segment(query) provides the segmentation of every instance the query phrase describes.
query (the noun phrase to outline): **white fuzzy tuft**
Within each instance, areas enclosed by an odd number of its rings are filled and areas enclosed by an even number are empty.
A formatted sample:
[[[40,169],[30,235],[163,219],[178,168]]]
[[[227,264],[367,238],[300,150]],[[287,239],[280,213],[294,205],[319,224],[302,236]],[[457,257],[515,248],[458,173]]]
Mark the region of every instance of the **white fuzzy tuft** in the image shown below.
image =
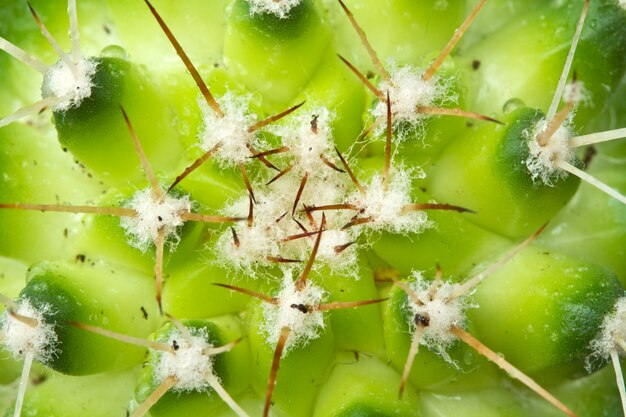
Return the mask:
[[[27,354],[32,354],[40,363],[45,363],[52,359],[56,351],[56,347],[58,340],[53,325],[45,322],[44,316],[51,314],[49,304],[40,309],[35,309],[28,300],[24,299],[19,302],[19,309],[15,312],[22,316],[36,320],[37,324],[32,326],[13,317],[8,310],[5,310],[0,321],[0,340],[2,340],[5,346],[15,359],[19,359],[23,357]]]
[[[566,102],[570,102],[576,104],[582,103],[586,104],[590,102],[591,98],[591,94],[585,87],[583,81],[576,81],[568,84],[564,87],[562,99]]]
[[[279,246],[274,231],[263,224],[256,224],[251,227],[243,226],[233,226],[236,232],[240,245],[236,247],[231,230],[225,231],[219,238],[216,245],[217,253],[221,264],[226,267],[244,271],[251,277],[256,278],[255,269],[259,267],[272,265],[267,256],[279,256],[280,252]]]
[[[431,224],[425,211],[416,211],[403,213],[403,207],[414,202],[411,197],[412,181],[412,174],[408,170],[400,169],[392,169],[390,176],[391,180],[386,190],[381,175],[377,174],[373,176],[365,187],[365,194],[355,193],[349,200],[350,202],[363,210],[359,217],[372,217],[372,221],[363,226],[373,230],[404,234],[412,232],[419,232],[430,226]]]
[[[170,239],[176,244],[178,239],[177,232],[179,228],[184,222],[180,214],[191,211],[191,203],[188,196],[177,198],[165,194],[162,201],[158,199],[150,188],[136,192],[125,207],[136,211],[138,215],[130,217],[121,217],[120,222],[121,226],[124,228],[132,246],[142,250],[147,250],[149,246],[153,244],[157,238],[158,233],[160,229],[164,229],[166,240]]]
[[[155,375],[160,383],[168,377],[176,377],[176,382],[172,388],[175,391],[201,391],[206,390],[209,386],[209,378],[215,378],[213,367],[213,358],[207,351],[215,347],[206,341],[207,334],[204,328],[190,335],[184,335],[178,330],[174,330],[170,336],[167,343],[171,346],[178,346],[174,353],[166,352],[159,352],[157,362],[155,366]]]
[[[320,336],[320,332],[325,328],[323,313],[315,310],[326,296],[326,292],[321,288],[309,282],[301,291],[296,289],[292,271],[288,269],[285,273],[282,288],[277,297],[278,305],[263,303],[264,322],[261,330],[265,335],[268,343],[274,345],[278,342],[279,336],[283,327],[289,327],[291,331],[284,349],[283,355],[287,354],[291,349],[303,346]],[[292,306],[305,306],[309,311],[305,313]]]
[[[626,10],[626,0],[618,0],[618,5],[624,9]]]
[[[468,304],[467,297],[459,297],[450,301],[450,296],[459,288],[460,284],[448,282],[442,282],[431,295],[431,282],[424,279],[420,272],[413,272],[411,276],[412,282],[409,284],[421,302],[419,306],[411,297],[407,297],[407,307],[411,314],[406,318],[413,334],[416,330],[415,316],[419,315],[429,320],[428,326],[424,327],[420,343],[443,356],[446,360],[450,360],[445,351],[456,339],[455,335],[450,331],[452,327],[463,327],[466,321],[465,310],[472,305]]]
[[[269,14],[273,14],[282,19],[287,18],[291,9],[292,9],[300,4],[302,0],[247,0],[250,6],[251,13],[256,14],[260,13]]]
[[[316,261],[322,264],[327,265],[333,270],[339,271],[345,275],[352,275],[358,278],[356,271],[357,256],[356,245],[352,245],[339,252],[343,245],[353,242],[354,238],[350,232],[346,230],[341,230],[331,229],[323,232],[318,251]],[[311,249],[314,244],[314,239],[310,239],[309,242]]]
[[[205,152],[213,149],[216,145],[221,144],[221,148],[214,157],[224,165],[237,165],[241,163],[250,161],[251,153],[247,145],[260,146],[254,133],[248,132],[248,128],[256,122],[256,116],[250,112],[248,107],[250,96],[238,96],[230,92],[228,92],[218,100],[224,113],[224,117],[219,117],[207,104],[203,99],[199,101],[203,116],[203,129],[200,139],[200,147]]]
[[[72,107],[77,106],[85,99],[91,96],[93,86],[93,79],[97,66],[97,62],[82,57],[77,63],[75,67],[75,72],[70,69],[64,61],[60,60],[50,68],[44,78],[42,89],[43,95],[45,97],[53,96],[58,97],[66,97],[68,98],[54,107],[54,111],[65,111]]]
[[[342,202],[345,189],[343,182],[332,181],[340,176],[327,168],[332,176],[322,179],[313,177],[308,181],[300,201],[299,208],[292,217],[293,204],[301,179],[296,176],[286,176],[268,187],[255,187],[256,204],[254,206],[254,220],[251,228],[244,221],[233,226],[239,241],[239,248],[235,245],[231,230],[227,230],[219,237],[216,247],[218,262],[225,267],[243,271],[253,277],[257,276],[256,271],[257,267],[272,265],[273,262],[267,260],[268,256],[281,257],[291,259],[307,260],[315,240],[315,236],[288,241],[284,241],[291,236],[303,233],[294,218],[311,231],[317,230],[321,221],[321,212],[314,213],[317,224],[313,226],[301,208],[305,205],[335,204]],[[326,241],[330,246],[332,234],[322,240],[318,260],[314,265],[314,269],[324,265],[343,269],[357,261],[352,247],[338,254],[329,248],[326,252]],[[223,214],[227,216],[246,217],[249,209],[249,200],[247,196],[236,201],[224,209]],[[338,229],[345,225],[354,212],[327,211],[328,229]],[[337,238],[343,244],[350,242],[350,236],[344,241]]]
[[[410,66],[399,67],[392,63],[389,71],[391,77],[389,81],[383,80],[377,88],[385,95],[389,94],[394,125],[401,123],[407,123],[413,125],[419,124],[425,116],[415,111],[417,106],[428,107],[455,99],[450,94],[449,82],[436,75],[425,82],[422,78],[422,71]],[[380,100],[372,111],[372,115],[377,118],[386,118],[387,112],[387,103]],[[402,139],[401,135],[397,135],[398,140]]]
[[[610,355],[610,350],[615,350],[621,354],[626,354],[622,346],[615,341],[617,340],[626,341],[626,297],[622,297],[616,303],[613,311],[605,317],[597,338],[591,342],[591,346],[592,356],[598,358],[608,359]]]
[[[334,114],[324,107],[319,107],[308,112],[298,114],[298,116],[291,118],[289,124],[285,126],[277,126],[273,131],[282,138],[283,145],[289,147],[289,155],[293,157],[294,172],[300,174],[309,173],[309,175],[321,176],[325,175],[327,171],[331,169],[322,162],[321,156],[328,157],[333,151],[334,142],[332,128],[330,124],[334,118]]]
[[[546,130],[548,122],[543,118],[535,127],[532,132],[524,132],[527,137],[530,155],[525,163],[534,181],[539,180],[548,185],[552,185],[552,181],[556,179],[561,179],[567,176],[567,172],[559,168],[556,164],[557,161],[571,162],[575,155],[575,150],[570,144],[570,140],[573,135],[571,129],[566,125],[561,126],[550,139],[547,145],[541,146],[537,140],[537,136]]]

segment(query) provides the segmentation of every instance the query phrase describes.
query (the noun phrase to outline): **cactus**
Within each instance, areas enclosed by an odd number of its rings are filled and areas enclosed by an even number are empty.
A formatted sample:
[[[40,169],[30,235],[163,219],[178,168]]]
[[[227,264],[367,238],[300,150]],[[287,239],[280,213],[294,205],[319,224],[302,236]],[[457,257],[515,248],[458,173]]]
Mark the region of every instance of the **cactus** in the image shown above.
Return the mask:
[[[0,10],[0,304],[0,408],[4,416],[289,416],[293,417],[420,416],[626,416],[626,397],[619,355],[626,354],[626,209],[625,156],[626,118],[626,3],[622,0],[513,1],[249,0],[180,1],[6,0]]]

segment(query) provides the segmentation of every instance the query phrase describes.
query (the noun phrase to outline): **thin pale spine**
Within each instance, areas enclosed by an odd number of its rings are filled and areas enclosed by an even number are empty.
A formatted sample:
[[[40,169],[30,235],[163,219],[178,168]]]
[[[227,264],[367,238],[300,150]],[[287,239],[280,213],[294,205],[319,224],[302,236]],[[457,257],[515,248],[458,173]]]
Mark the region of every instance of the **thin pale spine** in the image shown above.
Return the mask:
[[[623,412],[624,416],[626,417],[626,389],[625,384],[618,353],[615,349],[611,349],[609,353],[610,355],[616,378],[616,382],[620,396]]]
[[[230,217],[222,216],[210,215],[188,212],[184,212],[180,214],[181,219],[185,221],[212,223],[220,224],[223,223],[237,222],[246,220],[246,217]]]
[[[365,193],[365,189],[360,183],[349,166],[347,162],[340,152],[336,146],[335,150],[340,159],[345,170],[348,174],[351,180],[354,184],[358,190],[360,194],[364,195]]]
[[[207,348],[203,350],[203,354],[204,353],[208,355],[216,355],[228,352],[230,351],[242,341],[242,338],[238,338],[238,339],[223,345],[219,347]]]
[[[173,347],[167,344],[135,337],[119,333],[106,329],[77,322],[67,322],[68,325],[96,334],[128,344],[146,348],[170,353],[174,353],[175,351]]]
[[[21,108],[17,110],[12,114],[0,119],[0,128],[1,128],[23,118],[31,115],[40,113],[48,108],[53,107],[69,99],[69,96],[64,96],[58,97],[54,96],[50,96],[34,103]]]
[[[133,217],[137,215],[137,212],[133,209],[118,207],[104,207],[80,205],[63,205],[41,204],[4,203],[6,204],[0,204],[0,209],[12,209],[30,211],[55,212],[81,214],[95,214],[122,217]]]
[[[454,34],[435,60],[423,74],[422,78],[425,82],[432,78],[460,40],[483,7],[487,0],[479,0],[470,13],[466,18],[459,28],[455,30]]]
[[[50,68],[47,65],[37,58],[28,53],[9,41],[2,37],[0,37],[0,49],[4,51],[18,60],[45,76]]]
[[[68,56],[60,47],[41,20],[35,10],[29,2],[27,2],[28,7],[34,19],[39,27],[41,32],[44,37],[55,50],[60,59],[61,59],[72,72],[75,76],[78,75],[78,71],[76,65],[72,62]]]
[[[313,311],[330,311],[334,310],[355,308],[380,303],[388,300],[388,298],[380,298],[382,299],[377,299],[358,301],[338,302],[334,302],[321,304],[315,307]]]
[[[374,131],[384,122],[385,118],[383,117],[377,117],[376,120],[361,132],[355,141],[355,144],[361,143],[368,135]]]
[[[72,45],[72,49],[71,50],[73,63],[77,64],[81,58],[80,47],[80,40],[76,0],[68,0],[68,6],[67,8],[70,25],[70,37]]]
[[[621,203],[626,204],[626,197],[616,190],[592,176],[585,172],[579,169],[568,162],[560,160],[557,160],[555,163],[557,167],[558,167],[564,170],[586,182],[598,189],[604,192]]]
[[[392,152],[392,116],[391,101],[389,96],[389,92],[387,92],[386,103],[386,107],[387,111],[386,118],[387,125],[386,129],[386,133],[385,156],[382,177],[383,186],[386,193],[388,191],[390,171]]]
[[[278,121],[292,113],[306,103],[303,101],[282,112],[275,115],[269,117],[254,124],[248,128],[248,133],[253,133],[269,125]]]
[[[546,127],[546,130],[538,135],[536,140],[540,146],[546,146],[549,144],[550,140],[560,127],[564,124],[568,117],[572,108],[573,108],[574,103],[570,101],[557,113],[551,118],[545,118],[549,121]]]
[[[467,344],[480,354],[509,374],[513,378],[518,380],[540,396],[549,402],[558,409],[571,417],[576,417],[578,416],[564,404],[550,393],[538,384],[531,378],[508,362],[502,357],[487,347],[467,332],[458,327],[453,327],[449,330],[463,342]]]
[[[290,148],[286,146],[282,146],[277,148],[251,155],[250,158],[259,158],[277,154],[288,152]]]
[[[417,327],[413,335],[407,359],[404,366],[398,393],[398,398],[401,400],[413,365],[414,360],[419,350],[421,339],[423,332],[423,327]]]
[[[144,173],[149,181],[154,197],[156,197],[159,202],[163,202],[164,195],[163,191],[159,185],[153,169],[147,157],[131,122],[126,112],[122,106],[119,106],[133,142],[135,152],[139,159],[142,165]]]
[[[15,310],[19,309],[19,305],[16,301],[9,297],[1,293],[0,294],[0,304],[2,304],[8,308],[14,310]]]
[[[28,326],[34,328],[36,328],[39,324],[38,320],[34,318],[22,315],[11,309],[9,309],[8,312],[10,316]]]
[[[206,380],[211,387],[218,395],[238,417],[250,417],[234,400],[228,393],[220,383],[218,379],[214,375],[209,375]]]
[[[169,390],[171,388],[175,385],[177,381],[176,377],[172,376],[167,376],[161,383],[150,395],[133,413],[130,417],[141,417],[145,415],[153,405],[157,403]]]
[[[20,376],[19,386],[15,403],[13,417],[20,417],[22,411],[26,390],[28,385],[30,372],[34,358],[34,354],[31,352],[25,354],[22,369],[21,378]]]
[[[303,192],[305,187],[308,180],[308,173],[305,173],[300,183],[292,208],[292,215],[294,215]]]
[[[570,140],[570,146],[574,148],[589,145],[610,141],[623,138],[626,138],[626,128],[620,128],[611,130],[573,137]]]
[[[319,248],[323,232],[325,231],[326,225],[326,220],[325,213],[323,213],[320,227],[318,230],[318,235],[315,242],[310,256],[305,268],[295,283],[295,287],[297,291],[302,291],[306,285],[306,283],[311,271]]]
[[[156,290],[156,299],[160,313],[163,314],[162,301],[163,273],[163,259],[164,255],[165,235],[165,229],[162,228],[158,230],[157,235],[155,242],[156,252],[156,258],[154,267],[154,271],[156,280],[155,284]]]
[[[359,211],[359,208],[353,204],[344,203],[342,204],[333,204],[317,206],[308,206],[303,210],[310,212],[330,210],[350,210]]]
[[[269,417],[269,410],[271,406],[271,401],[275,387],[277,374],[280,366],[280,360],[286,343],[291,331],[290,327],[282,327],[277,344],[274,352],[272,364],[268,380],[268,384],[264,406],[263,417]]]
[[[459,108],[442,108],[426,106],[416,106],[416,113],[431,115],[436,115],[451,116],[492,122],[497,124],[504,125],[504,123],[496,119],[476,112],[466,111]]]
[[[450,301],[469,293],[485,279],[508,263],[518,254],[532,243],[543,231],[547,227],[547,223],[539,228],[530,236],[503,256],[496,262],[483,271],[469,279],[459,286],[450,296]]]
[[[249,194],[249,195],[256,204],[256,200],[252,186],[248,176],[246,168],[244,163],[239,163],[239,168],[245,183],[245,185]]]
[[[145,0],[145,2],[164,33],[174,48],[176,52],[183,62],[185,66],[190,73],[196,84],[200,90],[208,105],[215,113],[220,118],[224,117],[225,115],[219,104],[215,99],[204,81],[186,53],[163,19],[152,5],[149,0]]]
[[[293,165],[291,165],[281,171],[266,183],[266,185],[270,185],[288,173],[293,169]]]
[[[563,70],[558,83],[550,106],[546,116],[546,120],[551,120],[556,115],[557,109],[562,97],[573,60],[584,24],[586,16],[589,6],[590,0],[584,0],[583,8],[577,24],[575,33],[573,37]]]
[[[277,305],[278,301],[276,298],[257,292],[244,288],[232,285],[219,283],[213,283],[213,285],[224,288],[244,294],[264,301],[273,305]]]
[[[324,164],[335,171],[339,172],[340,173],[345,173],[345,171],[340,168],[326,157],[324,155],[320,155],[320,158]]]
[[[391,77],[387,70],[385,69],[371,44],[369,42],[365,33],[356,20],[352,13],[345,4],[342,0],[338,0],[341,6],[351,23],[353,27],[357,33],[363,45],[366,49],[374,66],[382,77],[386,80],[389,81]]]
[[[411,212],[427,210],[434,210],[455,211],[461,213],[467,212],[468,213],[475,213],[474,211],[460,206],[452,205],[448,204],[430,203],[411,203],[403,206],[401,210],[401,214],[406,214]]]
[[[385,97],[384,93],[368,80],[366,76],[359,71],[356,67],[340,54],[336,54],[339,58],[357,77],[361,81],[379,100],[384,101]]]
[[[197,159],[180,174],[176,178],[172,184],[168,188],[167,192],[171,191],[177,185],[194,171],[198,168],[206,161],[212,157],[216,152],[218,152],[222,145],[221,143],[217,143],[214,147],[207,151],[200,157]]]

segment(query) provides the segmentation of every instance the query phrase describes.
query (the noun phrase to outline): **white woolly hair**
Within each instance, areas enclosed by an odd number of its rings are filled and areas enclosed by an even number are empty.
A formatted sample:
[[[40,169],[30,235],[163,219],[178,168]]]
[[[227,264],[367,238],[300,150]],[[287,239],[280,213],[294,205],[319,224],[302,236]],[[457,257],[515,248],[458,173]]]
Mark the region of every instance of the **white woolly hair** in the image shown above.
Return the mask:
[[[591,94],[585,87],[584,82],[577,80],[577,81],[566,84],[564,88],[562,97],[562,101],[567,102],[571,102],[575,104],[590,104],[592,98]]]
[[[250,6],[251,13],[256,14],[260,13],[269,14],[273,14],[282,19],[287,18],[291,9],[292,9],[300,4],[302,0],[247,0]]]
[[[557,161],[571,162],[575,155],[575,150],[570,144],[570,140],[573,135],[572,131],[567,123],[560,127],[553,135],[545,146],[541,146],[536,138],[547,129],[548,122],[543,118],[534,127],[532,131],[527,130],[523,132],[529,147],[529,156],[525,162],[533,181],[540,181],[549,186],[553,185],[552,181],[562,179],[567,177],[568,173],[556,165]]]
[[[342,251],[338,252],[342,246],[355,241],[352,231],[334,229],[330,229],[323,232],[316,259],[318,265],[326,265],[333,271],[359,279],[357,264],[357,255],[356,244],[351,245]],[[310,246],[309,253],[314,244],[314,239],[309,239],[308,242]]]
[[[269,345],[274,345],[278,342],[279,336],[283,327],[288,327],[291,331],[284,348],[283,355],[295,348],[304,346],[310,341],[318,338],[325,327],[323,313],[319,311],[313,311],[326,297],[326,292],[321,288],[310,282],[300,291],[296,289],[292,270],[287,270],[284,275],[283,286],[277,297],[278,305],[263,302],[263,312],[264,320],[261,329]],[[305,313],[294,307],[304,305],[309,311]]]
[[[22,299],[19,303],[19,308],[15,312],[20,315],[26,317],[31,318],[37,321],[36,326],[31,326],[15,318],[9,313],[8,309],[4,311],[0,320],[0,338],[7,349],[16,360],[22,358],[27,354],[32,354],[35,359],[44,364],[50,361],[56,353],[56,348],[58,341],[57,335],[54,330],[54,325],[45,322],[44,316],[52,314],[51,305],[45,304],[37,310],[27,299]]]
[[[214,347],[211,343],[207,342],[208,337],[206,329],[189,329],[190,335],[184,335],[177,329],[173,329],[166,343],[171,346],[175,344],[179,347],[173,353],[161,351],[157,353],[156,362],[154,366],[155,374],[158,383],[169,377],[176,377],[176,382],[171,389],[179,392],[186,391],[204,391],[210,386],[209,379],[216,378],[213,367],[214,363],[212,355],[206,352]]]
[[[336,115],[325,107],[317,107],[309,111],[300,113],[290,119],[289,123],[274,128],[273,132],[282,138],[283,145],[289,147],[289,155],[293,157],[294,173],[301,174],[307,173],[311,176],[325,176],[329,169],[320,158],[322,155],[328,157],[333,151],[334,142],[332,128],[330,124]],[[315,133],[312,128],[314,123],[317,128]]]
[[[401,212],[404,206],[413,203],[411,195],[412,179],[415,173],[400,167],[390,170],[390,181],[386,190],[383,181],[381,174],[375,174],[365,186],[365,194],[355,193],[349,198],[350,202],[363,210],[359,217],[371,217],[373,221],[357,227],[361,228],[365,227],[375,231],[385,231],[399,234],[418,233],[432,225],[425,211],[414,211],[406,213]]]
[[[44,77],[42,88],[42,95],[45,97],[67,97],[67,99],[54,106],[53,110],[58,111],[65,111],[80,104],[83,100],[90,97],[94,86],[93,80],[97,67],[97,62],[93,60],[82,57],[76,64],[73,71],[62,59],[52,65]]]
[[[309,256],[316,236],[284,242],[289,236],[303,233],[291,215],[293,204],[301,179],[294,176],[287,176],[267,187],[256,187],[253,224],[250,228],[245,221],[233,226],[239,241],[239,247],[235,246],[231,230],[226,230],[218,239],[216,246],[217,261],[228,269],[242,270],[252,277],[256,277],[257,269],[274,263],[267,260],[267,256],[280,256],[284,258],[305,260]],[[313,203],[332,204],[343,202],[344,183],[333,181],[334,176],[326,179],[312,178],[308,181],[300,201],[311,206]],[[332,249],[326,250],[326,245],[334,244],[330,236],[322,238],[318,260],[314,265],[316,269],[326,264],[338,267],[355,262],[356,258],[351,247],[339,254]],[[222,211],[225,216],[245,217],[249,209],[249,200],[247,196],[234,201]],[[337,211],[328,211],[327,215],[328,229],[338,229],[345,225],[349,218],[348,214]],[[293,217],[308,227],[311,232],[315,230],[303,212],[298,209]],[[315,213],[317,225],[321,223],[321,213]],[[341,245],[351,241],[348,237]],[[335,256],[328,256],[332,250]]]
[[[120,217],[120,225],[125,231],[131,245],[143,251],[147,250],[155,241],[160,229],[164,230],[166,240],[174,247],[179,241],[178,231],[184,222],[180,214],[191,211],[191,202],[188,196],[177,198],[167,194],[160,201],[151,189],[147,188],[136,192],[124,206],[136,211],[138,215]]]
[[[456,100],[456,96],[450,92],[451,80],[435,75],[425,82],[422,78],[423,70],[410,66],[399,66],[392,62],[389,64],[390,81],[384,80],[377,86],[385,95],[389,94],[394,127],[399,124],[420,125],[427,116],[416,112],[416,107],[438,105]],[[386,118],[387,112],[387,103],[380,100],[372,110],[372,115],[377,118]],[[402,140],[405,135],[396,135],[397,140]],[[377,130],[378,134],[385,128],[384,124]]]
[[[605,317],[600,329],[598,337],[591,342],[590,348],[592,352],[592,357],[599,358],[608,359],[610,355],[610,351],[616,349],[621,355],[626,353],[616,341],[617,339],[626,340],[626,297],[621,297],[616,303],[612,312]]]
[[[249,104],[251,97],[247,95],[243,96],[227,91],[218,101],[224,113],[224,117],[220,117],[208,105],[203,99],[199,99],[199,104],[203,117],[203,129],[200,135],[200,147],[205,153],[221,143],[221,147],[214,157],[223,166],[231,166],[250,161],[251,152],[246,145],[250,144],[258,148],[262,146],[254,133],[249,133],[248,128],[256,122],[256,115],[249,111]]]
[[[431,282],[425,279],[420,271],[412,271],[410,286],[421,301],[421,306],[414,302],[412,298],[407,295],[406,308],[411,314],[406,316],[412,335],[416,330],[415,316],[418,314],[429,319],[429,325],[425,327],[420,343],[440,355],[448,362],[454,363],[446,352],[447,348],[456,341],[456,336],[449,331],[453,327],[464,327],[466,320],[465,310],[473,306],[468,300],[468,296],[462,296],[450,301],[450,296],[459,288],[461,284],[444,281],[431,298],[430,290]]]

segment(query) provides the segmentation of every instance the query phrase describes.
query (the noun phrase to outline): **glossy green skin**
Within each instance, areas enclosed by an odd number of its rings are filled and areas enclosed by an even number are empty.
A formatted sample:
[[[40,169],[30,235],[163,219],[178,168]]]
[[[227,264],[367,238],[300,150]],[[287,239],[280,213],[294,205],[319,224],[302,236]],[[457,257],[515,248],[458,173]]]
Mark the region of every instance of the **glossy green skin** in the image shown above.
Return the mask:
[[[478,369],[484,362],[479,355],[466,345],[458,341],[449,346],[446,350],[454,364],[448,362],[439,354],[421,345],[415,359],[408,380],[416,387],[422,389],[444,389],[449,384],[457,384],[469,374]],[[407,358],[412,338],[408,322],[411,319],[407,304],[408,300],[405,292],[395,285],[389,292],[389,302],[385,305],[384,316],[384,331],[387,354],[391,362],[396,369],[402,370]],[[481,386],[476,380],[474,386]]]
[[[20,298],[28,299],[33,306],[39,309],[48,304],[52,313],[45,316],[46,322],[54,325],[58,340],[57,352],[47,365],[54,370],[72,375],[86,375],[109,370],[126,368],[141,363],[144,355],[144,349],[123,343],[73,327],[68,323],[75,322],[104,328],[120,333],[144,338],[155,329],[160,322],[154,301],[153,284],[149,277],[119,268],[113,268],[102,263],[92,264],[88,261],[83,264],[39,264],[30,268],[28,276],[28,285],[20,292]],[[86,274],[91,278],[87,281],[83,279]]]
[[[468,88],[466,97],[469,108],[488,115],[501,113],[509,99],[518,99],[530,107],[547,111],[554,93],[582,6],[583,1],[561,3],[545,2],[541,5],[524,6],[512,24],[503,25],[496,31],[470,47],[458,51],[465,63],[460,65],[465,70],[464,79],[468,86],[481,88]],[[592,1],[572,67],[577,79],[581,81],[593,99],[580,105],[574,120],[577,127],[585,130],[591,119],[602,112],[602,104],[621,79],[626,63],[623,58],[626,53],[626,44],[621,40],[626,33],[626,12],[613,1]],[[471,63],[476,60],[481,64],[475,71]],[[538,50],[545,51],[537,55]]]
[[[532,248],[522,252],[502,268],[490,276],[478,286],[473,297],[479,307],[467,313],[478,338],[493,350],[502,353],[506,359],[523,371],[547,381],[562,380],[565,375],[584,374],[585,360],[590,353],[589,346],[604,318],[611,311],[616,300],[625,293],[615,275],[608,270],[544,250]],[[498,314],[506,305],[507,315]]]
[[[403,396],[402,400],[398,399],[397,387],[399,386],[401,378],[399,374],[391,369],[378,359],[362,355],[345,353],[339,356],[324,387],[320,391],[312,415],[314,417],[406,417],[418,415],[419,411],[419,401],[417,395],[410,391]]]
[[[166,106],[149,80],[134,64],[119,58],[104,57],[96,59],[97,66],[93,81],[91,96],[83,101],[79,107],[74,107],[62,113],[55,111],[54,118],[61,146],[68,149],[86,166],[108,182],[114,184],[127,184],[129,180],[137,182],[144,175],[137,170],[138,162],[131,136],[122,116],[120,106],[126,111],[150,162],[160,171],[178,162],[177,154],[183,153],[179,143],[170,139],[177,134],[166,111]]]
[[[91,160],[97,179],[89,179],[57,145],[55,132],[43,132],[39,126],[12,125],[0,131],[1,162],[0,191],[2,201],[43,202],[93,202],[109,184],[147,186],[115,100],[124,104],[159,178],[167,183],[200,155],[195,134],[201,129],[196,87],[143,3],[79,1],[79,19],[96,29],[81,33],[89,44],[121,43],[129,55],[110,50],[102,55],[108,62],[133,62],[118,95],[97,110],[102,118],[95,134],[104,142],[101,151],[73,141],[78,159]],[[388,303],[327,314],[327,330],[321,338],[283,358],[271,413],[275,416],[385,417],[390,416],[557,416],[558,412],[460,343],[450,350],[469,373],[460,373],[422,346],[402,403],[395,399],[410,340],[403,316],[403,293],[395,288]],[[227,87],[253,96],[252,108],[260,119],[302,101],[329,106],[337,115],[334,127],[337,143],[344,154],[368,119],[366,111],[373,98],[334,55],[342,53],[366,73],[374,68],[336,0],[309,1],[315,11],[304,20],[277,22],[282,38],[263,32],[267,19],[250,19],[242,9],[225,14],[226,0],[186,0],[183,6],[161,0],[154,2],[218,98]],[[479,213],[431,212],[437,228],[418,236],[375,236],[362,241],[370,266],[360,265],[357,282],[339,272],[315,272],[312,278],[330,292],[330,301],[354,301],[388,296],[388,286],[373,281],[373,273],[393,267],[406,277],[413,269],[432,271],[437,261],[454,281],[470,276],[475,265],[496,257],[515,243],[506,237],[525,238],[559,210],[572,195],[564,193],[535,213],[513,193],[506,205],[490,197],[473,206],[448,193],[451,175],[479,166],[470,149],[495,144],[507,127],[442,117],[427,124],[426,134],[399,148],[393,161],[423,166],[429,178],[416,182],[438,201],[466,206]],[[560,8],[536,0],[512,4],[507,0],[491,0],[443,69],[458,77],[459,107],[507,120],[500,112],[506,101],[519,96],[531,107],[547,109],[581,2],[573,0]],[[224,343],[247,334],[237,349],[243,350],[219,370],[228,391],[252,416],[261,415],[273,349],[258,332],[261,322],[259,302],[211,284],[221,281],[271,294],[274,283],[254,281],[228,272],[212,263],[213,227],[189,225],[176,252],[165,256],[164,310],[179,318],[209,319]],[[89,270],[86,293],[119,300],[136,315],[135,301],[141,298],[154,307],[153,252],[130,251],[116,218],[84,216],[82,225],[72,215],[1,212],[0,229],[12,236],[0,238],[0,254],[30,262],[48,259],[74,261],[77,254],[105,261],[131,281],[141,277],[142,296],[110,296],[90,280],[101,275]],[[590,264],[608,266],[623,279],[623,208],[594,190],[582,189],[544,235],[543,246],[579,257],[581,262],[559,259],[554,265],[583,268],[591,283],[571,288],[570,300],[591,308],[585,324],[592,329],[622,290],[615,279]],[[389,58],[416,66],[427,65],[458,25],[474,2],[450,2],[446,11],[431,0],[346,0],[384,62]],[[594,107],[583,106],[575,121],[585,123],[598,113],[623,70],[624,19],[609,2],[593,1],[590,18],[595,30],[586,29],[574,68],[594,95]],[[26,413],[66,417],[124,412],[135,376],[121,377],[108,373],[83,379],[55,378],[28,390]],[[546,386],[582,417],[621,414],[610,368],[575,381]],[[210,162],[183,182],[179,188],[201,204],[202,212],[215,213],[232,197],[243,195],[243,183],[237,170],[223,172]],[[548,351],[539,371],[559,380],[583,364],[585,339],[569,338],[557,352],[552,339],[543,336],[531,347],[535,352]],[[153,411],[153,415],[232,417],[232,412],[212,394],[178,395],[169,393]],[[39,98],[39,87],[20,65],[0,56],[0,68],[10,81],[0,92],[1,114]],[[508,358],[524,357],[527,341],[506,345],[510,323],[503,319],[485,325],[479,317],[482,309],[470,310],[470,331]],[[0,10],[1,21],[18,27],[6,32],[0,24],[0,35],[20,34],[26,41],[20,45],[52,62],[54,58],[36,31],[31,19],[12,4]],[[96,357],[100,363],[84,372],[140,364],[144,350],[125,365],[102,357],[119,352],[121,344],[75,333],[81,347],[75,358]],[[477,173],[467,179],[468,193],[502,195],[502,187],[518,191],[529,184],[511,174],[509,162],[501,160],[495,175],[504,185],[477,182]],[[35,6],[55,33],[67,32],[64,4],[34,0]],[[46,279],[61,289],[47,296],[79,298],[80,279]],[[622,164],[595,166],[591,168],[612,184],[619,184],[623,176]],[[380,173],[382,148],[380,140],[359,155]],[[519,206],[522,214],[512,225],[491,216]],[[145,399],[155,384],[143,379],[135,400]],[[619,145],[599,147],[606,157],[624,155]],[[522,281],[513,283],[519,299],[529,291]],[[597,298],[594,303],[575,298],[587,290]],[[488,317],[503,317],[507,308],[498,305]],[[542,322],[555,327],[563,315],[555,314]],[[115,34],[105,36],[102,27],[115,21]],[[14,163],[34,156],[40,167]],[[527,311],[523,319],[540,321],[546,317]],[[118,160],[123,166],[111,176],[105,174]],[[121,319],[115,330],[133,333]],[[68,136],[80,140],[78,131],[91,132],[85,125]],[[64,228],[68,228],[71,244],[62,244]],[[554,294],[562,285],[547,279]],[[93,381],[93,391],[75,388]],[[472,70],[472,59],[481,59],[480,69]],[[623,128],[619,113],[611,122]],[[238,323],[227,333],[225,321]],[[262,76],[254,72],[259,64],[265,71]],[[301,67],[292,54],[302,57]],[[490,339],[491,328],[500,332]],[[359,350],[359,361],[350,350]],[[521,11],[529,17],[522,24]]]
[[[580,180],[570,174],[562,180],[555,178],[552,182],[552,186],[546,185],[539,179],[533,180],[525,164],[529,154],[524,132],[533,130],[534,126],[543,116],[540,111],[524,108],[507,117],[508,126],[484,125],[478,128],[460,141],[455,142],[444,151],[433,167],[428,185],[429,192],[436,198],[443,201],[451,201],[475,211],[475,215],[466,218],[482,227],[513,238],[528,236],[555,215],[569,200],[575,192]]]
[[[181,415],[210,416],[214,415],[215,410],[220,408],[222,401],[214,391],[210,389],[206,392],[192,391],[186,391],[176,392],[172,390],[168,391],[150,410],[151,415],[155,417],[177,416]],[[249,376],[247,372],[249,365],[249,350],[247,341],[243,340],[230,351],[213,357],[215,374],[219,377],[221,383],[231,395],[236,395],[245,389],[249,383]],[[215,317],[209,320],[187,320],[182,323],[189,328],[192,333],[204,329],[207,333],[208,337],[207,341],[217,347],[233,342],[243,336],[242,321],[231,315]],[[151,350],[146,359],[147,366],[143,368],[139,377],[139,382],[135,390],[135,398],[138,403],[143,402],[160,383],[156,378],[154,368],[158,362],[160,353]],[[167,342],[171,333],[175,328],[173,324],[167,323],[153,335],[153,340]]]

